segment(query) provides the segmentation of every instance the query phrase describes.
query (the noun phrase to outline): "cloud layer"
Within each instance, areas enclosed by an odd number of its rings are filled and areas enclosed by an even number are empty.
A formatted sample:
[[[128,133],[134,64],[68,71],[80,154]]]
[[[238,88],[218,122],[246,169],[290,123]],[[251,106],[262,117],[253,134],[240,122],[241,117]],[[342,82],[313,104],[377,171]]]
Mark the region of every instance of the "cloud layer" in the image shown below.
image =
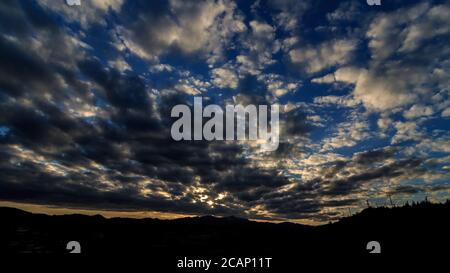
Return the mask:
[[[258,219],[329,221],[341,216],[351,209],[361,209],[367,199],[380,204],[391,194],[398,203],[427,196],[438,201],[448,198],[449,183],[450,139],[448,132],[450,47],[449,4],[444,1],[412,1],[406,4],[394,3],[375,10],[356,1],[319,5],[311,1],[258,1],[254,3],[237,3],[225,0],[209,1],[83,1],[80,7],[66,5],[64,1],[6,1],[0,4],[0,200],[74,208],[165,212],[184,214],[234,215]],[[273,153],[261,153],[252,142],[176,142],[170,138],[171,107],[180,103],[192,105],[194,95],[204,96],[205,103],[282,104],[280,149]]]

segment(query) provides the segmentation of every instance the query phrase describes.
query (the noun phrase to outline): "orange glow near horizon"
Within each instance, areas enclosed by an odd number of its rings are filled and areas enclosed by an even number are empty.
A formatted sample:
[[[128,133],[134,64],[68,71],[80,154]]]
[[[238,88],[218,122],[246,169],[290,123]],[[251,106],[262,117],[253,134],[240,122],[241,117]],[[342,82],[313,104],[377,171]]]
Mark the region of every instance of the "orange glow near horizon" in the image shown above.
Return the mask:
[[[140,219],[147,218],[154,218],[167,220],[174,219],[199,216],[200,215],[188,214],[182,214],[166,212],[148,211],[125,211],[105,210],[93,209],[71,208],[66,208],[57,206],[34,204],[23,203],[8,201],[0,201],[0,207],[8,207],[20,209],[31,213],[53,215],[61,215],[80,214],[92,216],[95,215],[101,215],[106,218],[117,218],[115,217]],[[288,220],[290,222],[299,224],[315,226],[324,223],[303,219],[299,219],[297,220]],[[279,223],[288,221],[273,220],[248,219],[250,220],[260,222],[266,222]]]
[[[70,208],[66,208],[57,206],[43,205],[22,203],[7,201],[0,201],[0,207],[11,207],[23,210],[28,212],[45,214],[52,215],[82,214],[87,215],[101,215],[106,218],[122,217],[127,218],[139,218],[137,219],[146,218],[173,219],[194,216],[194,215],[160,212],[152,211],[124,211],[104,210],[92,209]]]

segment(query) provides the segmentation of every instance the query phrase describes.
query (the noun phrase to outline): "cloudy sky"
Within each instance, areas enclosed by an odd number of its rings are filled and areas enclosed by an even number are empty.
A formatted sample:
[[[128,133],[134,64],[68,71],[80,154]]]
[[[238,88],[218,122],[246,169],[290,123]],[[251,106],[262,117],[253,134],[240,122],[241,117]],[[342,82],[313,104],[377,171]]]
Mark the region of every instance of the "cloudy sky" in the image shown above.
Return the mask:
[[[44,212],[52,208],[135,215],[141,212],[151,212],[160,217],[213,214],[221,216],[232,215],[255,219],[321,222],[332,220],[364,208],[368,199],[371,204],[384,205],[390,196],[397,205],[414,200],[444,201],[450,194],[450,1],[383,0],[381,6],[368,6],[365,0],[325,1],[308,0],[230,1],[226,0],[208,1],[81,0],[81,6],[69,6],[62,0],[2,0],[0,4],[0,199],[3,204],[28,205]],[[261,152],[252,142],[222,141],[173,141],[170,135],[171,124],[170,109],[177,104],[192,104],[194,96],[202,96],[207,104],[282,104],[280,146],[276,152]]]

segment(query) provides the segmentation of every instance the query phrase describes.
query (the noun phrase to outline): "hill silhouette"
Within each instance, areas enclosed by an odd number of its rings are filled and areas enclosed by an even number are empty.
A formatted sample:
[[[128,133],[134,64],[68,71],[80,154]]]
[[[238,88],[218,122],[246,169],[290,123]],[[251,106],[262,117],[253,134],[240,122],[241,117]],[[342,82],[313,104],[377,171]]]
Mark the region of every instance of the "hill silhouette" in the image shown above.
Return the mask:
[[[425,202],[399,207],[387,207],[368,208],[355,215],[344,218],[337,222],[319,226],[311,226],[289,223],[279,223],[257,222],[235,217],[218,218],[211,216],[184,218],[171,220],[115,218],[107,219],[101,216],[70,215],[54,216],[30,213],[12,208],[0,208],[0,217],[3,223],[0,228],[0,252],[3,256],[22,253],[36,253],[67,254],[66,245],[69,241],[79,241],[83,250],[81,255],[90,256],[115,255],[122,256],[133,256],[146,255],[159,261],[168,260],[174,266],[174,260],[180,257],[190,256],[194,257],[273,257],[285,265],[299,257],[318,256],[336,256],[349,257],[373,255],[366,248],[368,241],[378,241],[381,245],[381,255],[415,255],[419,254],[430,255],[448,253],[450,225],[448,219],[450,208],[450,201],[443,204],[436,204]]]

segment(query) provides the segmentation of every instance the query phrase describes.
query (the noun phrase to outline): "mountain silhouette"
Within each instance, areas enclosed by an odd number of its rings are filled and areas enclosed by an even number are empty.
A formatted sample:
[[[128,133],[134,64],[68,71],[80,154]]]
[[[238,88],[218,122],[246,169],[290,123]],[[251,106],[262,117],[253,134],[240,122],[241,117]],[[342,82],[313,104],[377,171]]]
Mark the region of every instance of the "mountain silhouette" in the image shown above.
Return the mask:
[[[79,241],[84,256],[93,256],[116,255],[124,257],[146,255],[159,261],[168,260],[173,265],[175,259],[186,256],[205,257],[220,257],[224,256],[245,257],[273,257],[278,259],[278,264],[285,265],[301,257],[317,256],[326,257],[360,257],[371,255],[366,248],[368,242],[377,241],[381,246],[381,255],[415,255],[419,254],[430,255],[446,253],[450,241],[448,232],[450,228],[448,218],[450,210],[450,201],[442,204],[436,204],[425,202],[399,207],[389,207],[367,208],[359,213],[342,219],[336,222],[318,226],[311,226],[289,223],[257,222],[235,217],[216,217],[212,216],[192,217],[169,220],[153,219],[105,218],[101,216],[71,215],[53,216],[29,213],[18,209],[4,207],[0,209],[0,216],[3,223],[0,228],[0,252],[3,256],[23,253],[58,254],[65,255],[70,251],[65,248],[69,241]]]

